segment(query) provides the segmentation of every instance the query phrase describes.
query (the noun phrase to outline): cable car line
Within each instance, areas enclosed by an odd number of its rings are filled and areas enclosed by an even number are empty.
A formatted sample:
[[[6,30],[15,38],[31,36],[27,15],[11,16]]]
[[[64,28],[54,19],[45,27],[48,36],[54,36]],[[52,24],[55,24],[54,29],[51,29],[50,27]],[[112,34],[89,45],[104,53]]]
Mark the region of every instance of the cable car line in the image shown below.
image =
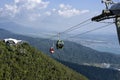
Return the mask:
[[[76,30],[87,25],[93,23],[91,22],[84,24],[77,27],[73,29],[66,32],[60,34],[64,34],[70,32],[74,30]]]
[[[93,22],[90,22],[88,23],[89,20],[91,20],[91,18],[84,21],[74,26],[73,26],[65,30],[65,31],[62,32],[59,32],[59,33],[53,36],[50,37],[50,38],[47,39],[50,39],[54,37],[58,37],[58,39],[56,43],[56,47],[57,49],[62,49],[64,45],[64,42],[62,40],[60,40],[60,36],[61,34],[63,35],[64,34],[68,33],[68,32],[70,32],[74,30],[80,28]],[[71,36],[67,38],[73,38],[83,34],[82,35],[93,31],[98,30],[106,27],[110,25],[112,25],[110,23],[107,25],[100,27],[73,36]],[[54,46],[53,46],[50,48],[50,52],[52,54],[54,53]],[[85,24],[86,23],[86,24]],[[112,24],[113,24],[113,23]],[[49,44],[50,45],[50,44]]]
[[[91,30],[89,30],[85,32],[72,36],[71,36],[67,38],[72,38],[76,37],[80,35],[87,34],[87,33],[95,31],[109,26],[109,25],[114,24],[112,23],[110,24],[109,24],[96,28],[95,28]],[[62,40],[58,40],[56,44],[56,48],[58,49],[62,49],[64,45],[64,42]]]
[[[107,27],[112,24],[114,23],[110,23],[108,24],[103,26],[90,30],[87,31],[73,36],[68,37],[67,40],[69,38],[73,38],[81,35],[86,34],[90,32],[92,32],[103,28]],[[63,41],[59,39],[56,44],[56,48],[58,49],[62,49],[64,45],[64,42]],[[54,42],[51,48],[50,46],[49,52],[52,54],[55,53],[54,46]],[[57,37],[60,38],[60,35],[61,33],[59,33],[55,36],[59,36]],[[48,45],[50,45],[51,46],[49,42],[48,41]],[[58,54],[59,59],[60,57],[60,55]],[[65,35],[65,30],[64,32]],[[84,25],[86,25],[85,23]],[[87,24],[88,24],[88,23],[87,22]],[[60,44],[57,44],[58,43]],[[63,33],[62,33],[62,34],[63,34]]]
[[[112,23],[110,24],[109,24],[96,28],[93,29],[79,34],[72,36],[71,36],[67,38],[72,38],[82,35],[95,31],[109,26],[109,25],[114,24]]]
[[[79,25],[76,25],[74,27],[72,27],[62,32],[57,34],[58,34],[51,37],[52,38],[52,37],[57,37],[58,36],[58,41],[56,42],[56,47],[57,49],[62,49],[64,45],[64,42],[62,40],[60,40],[60,35],[63,34],[67,33],[69,31],[69,32],[74,30],[80,28],[81,26],[79,26],[80,24]],[[83,33],[77,35],[75,35],[68,38],[73,38],[77,36],[82,35],[82,34],[85,34],[105,27],[108,26],[108,25],[102,26],[103,27],[95,28],[96,29],[90,30]],[[54,53],[54,47],[53,46],[50,48],[50,51],[51,53]],[[87,25],[93,22],[89,22],[89,23],[82,25],[82,26]],[[81,23],[82,24],[89,20],[89,19],[85,21],[84,21]],[[110,23],[109,25],[111,25]],[[78,27],[77,26],[78,26]],[[50,44],[49,44],[50,45]]]
[[[73,31],[74,29],[75,28],[76,28],[81,25],[85,23],[86,23],[86,22],[91,20],[91,18],[88,19],[84,21],[79,23],[79,24],[72,26],[64,31],[63,32],[59,32],[59,34],[63,34],[67,32]],[[50,38],[55,37],[59,36],[58,35],[58,34],[55,35],[50,37]],[[91,21],[90,23],[92,23]]]
[[[80,23],[69,28],[62,32],[59,33],[62,34],[63,34],[67,32],[70,32],[81,27],[80,25],[81,25],[91,20],[91,19],[92,18],[88,19]],[[93,22],[90,22],[85,25],[87,25]]]
[[[55,37],[58,37],[58,34],[61,35],[62,33],[62,35],[66,33],[70,32],[81,27],[80,25],[84,24],[83,26],[87,25],[93,22],[90,22],[86,24],[83,23],[85,23],[91,20],[91,18],[88,19],[76,25],[69,28],[62,32],[57,33],[56,35],[51,36],[48,38],[46,39],[51,39]]]
[[[63,40],[60,40],[60,36],[61,34],[65,34],[66,32],[68,32],[68,31],[70,32],[71,31],[75,30],[76,29],[80,28],[79,25],[81,25],[81,24],[85,23],[91,19],[88,19],[76,25],[69,28],[70,28],[60,33],[58,33],[58,39],[56,43],[56,47],[57,49],[63,49],[64,46],[64,43]],[[76,28],[74,29],[74,28]],[[87,24],[88,25],[88,24]],[[78,27],[77,26],[78,26]]]

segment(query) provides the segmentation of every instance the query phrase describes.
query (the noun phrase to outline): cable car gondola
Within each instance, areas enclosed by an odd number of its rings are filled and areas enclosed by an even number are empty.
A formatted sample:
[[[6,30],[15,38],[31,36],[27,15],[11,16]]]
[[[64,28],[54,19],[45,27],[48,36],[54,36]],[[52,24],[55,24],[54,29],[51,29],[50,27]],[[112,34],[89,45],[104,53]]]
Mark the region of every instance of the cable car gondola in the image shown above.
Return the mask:
[[[50,50],[49,50],[52,55],[54,52],[55,52],[53,47],[51,47]]]
[[[58,49],[62,49],[64,46],[64,42],[62,40],[58,40],[56,43],[56,48]]]

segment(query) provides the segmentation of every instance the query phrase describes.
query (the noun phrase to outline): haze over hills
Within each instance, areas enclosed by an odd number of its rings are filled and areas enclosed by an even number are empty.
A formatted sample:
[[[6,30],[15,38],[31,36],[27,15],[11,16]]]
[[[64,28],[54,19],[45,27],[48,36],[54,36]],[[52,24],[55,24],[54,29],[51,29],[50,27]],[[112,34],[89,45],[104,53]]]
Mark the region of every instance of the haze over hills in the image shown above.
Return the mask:
[[[107,35],[102,35],[98,34],[94,35],[96,34],[92,35],[90,34],[86,35],[80,36],[80,38],[69,39],[71,40],[81,44],[85,46],[90,47],[97,50],[105,52],[109,52],[118,54],[120,53],[119,44],[117,38],[117,36],[115,35],[110,35],[112,34],[105,36]],[[11,20],[4,19],[0,19],[0,28],[2,28],[10,31],[15,33],[19,33],[20,34],[29,36],[34,37],[40,37],[38,38],[42,37],[45,38],[55,34],[58,33],[53,31],[52,32],[47,29],[45,30],[38,29],[27,27],[24,26],[14,22],[9,21]],[[63,36],[68,36],[67,34]],[[101,41],[103,42],[98,42]]]
[[[48,35],[44,33],[47,32],[49,33],[50,31],[39,29],[34,28],[30,27],[27,27],[23,25],[19,24],[15,22],[13,22],[9,20],[4,19],[0,19],[0,28],[5,29],[12,32],[20,34],[23,34],[28,36],[39,37],[45,37],[43,36]],[[9,25],[9,26],[8,27],[8,25]],[[17,27],[16,28],[16,26],[17,26]]]
[[[116,36],[117,32],[116,34],[106,34],[108,35],[104,34],[90,34],[82,35],[78,38],[75,38],[72,40],[78,43],[91,48],[102,52],[108,52],[118,54],[120,53],[120,47],[117,35]]]
[[[22,32],[29,31],[29,28],[25,27],[24,26],[11,21],[11,20],[3,18],[1,19],[0,20],[0,28],[6,29],[10,31],[18,33],[17,32],[19,33],[21,31]],[[8,25],[9,25],[9,26],[8,27]],[[17,26],[17,27],[16,28],[16,26]]]

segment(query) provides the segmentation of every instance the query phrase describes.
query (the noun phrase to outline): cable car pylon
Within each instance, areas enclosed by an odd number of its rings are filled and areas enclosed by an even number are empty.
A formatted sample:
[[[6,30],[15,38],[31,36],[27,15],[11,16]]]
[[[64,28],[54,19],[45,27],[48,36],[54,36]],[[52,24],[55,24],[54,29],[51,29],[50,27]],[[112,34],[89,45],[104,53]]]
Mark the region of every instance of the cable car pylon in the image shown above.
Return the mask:
[[[120,2],[116,3],[111,0],[102,0],[102,3],[105,3],[106,7],[106,9],[104,9],[100,15],[96,16],[91,19],[93,21],[99,22],[107,19],[115,19],[115,23],[118,37],[119,43],[120,45]],[[112,6],[109,8],[109,7],[111,4]]]

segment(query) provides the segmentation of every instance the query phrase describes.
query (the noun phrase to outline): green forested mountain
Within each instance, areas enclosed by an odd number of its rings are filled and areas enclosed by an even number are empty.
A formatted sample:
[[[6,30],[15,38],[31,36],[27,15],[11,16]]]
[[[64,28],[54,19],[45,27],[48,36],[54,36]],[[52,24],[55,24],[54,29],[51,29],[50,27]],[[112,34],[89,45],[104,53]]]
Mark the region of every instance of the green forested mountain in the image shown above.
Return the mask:
[[[30,46],[26,43],[15,45],[6,45],[4,42],[0,41],[0,80],[88,80],[85,77],[77,73],[54,60],[34,48]]]

